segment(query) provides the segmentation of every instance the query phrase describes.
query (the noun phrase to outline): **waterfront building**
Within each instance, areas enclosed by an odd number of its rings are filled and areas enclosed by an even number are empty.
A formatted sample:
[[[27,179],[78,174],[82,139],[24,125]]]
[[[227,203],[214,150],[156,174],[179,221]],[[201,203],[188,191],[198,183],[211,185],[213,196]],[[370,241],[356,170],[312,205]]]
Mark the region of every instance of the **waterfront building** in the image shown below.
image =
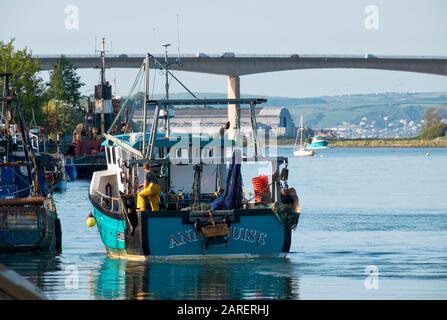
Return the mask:
[[[206,108],[175,108],[175,115],[170,121],[172,131],[178,133],[191,133],[192,128],[197,128],[200,122],[201,132],[209,134],[216,134],[219,130],[228,120],[228,113],[227,108],[220,108],[208,107]],[[284,107],[264,107],[256,110],[256,115],[258,128],[272,131],[278,138],[295,138],[296,132],[296,127],[292,117],[288,109]],[[249,115],[249,110],[246,108],[241,108],[241,132],[248,136],[250,133],[251,127]],[[142,110],[136,110],[133,117],[134,121],[141,122],[142,116]],[[153,115],[149,115],[148,118],[151,119]]]

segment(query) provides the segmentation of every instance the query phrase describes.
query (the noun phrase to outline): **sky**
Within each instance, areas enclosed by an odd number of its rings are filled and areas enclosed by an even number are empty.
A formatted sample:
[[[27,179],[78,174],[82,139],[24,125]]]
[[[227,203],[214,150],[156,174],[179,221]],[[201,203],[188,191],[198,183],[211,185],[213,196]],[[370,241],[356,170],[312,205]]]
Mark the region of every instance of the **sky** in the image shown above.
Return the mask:
[[[5,41],[15,37],[16,48],[30,48],[34,54],[94,54],[101,37],[105,36],[108,50],[114,54],[162,53],[161,43],[171,43],[170,52],[176,55],[178,48],[184,54],[233,52],[241,54],[358,54],[421,56],[447,56],[447,0],[326,0],[301,1],[231,0],[221,1],[203,0],[137,1],[45,0],[37,1],[13,0],[0,0],[0,40]],[[388,92],[420,92],[447,91],[447,77],[394,71],[343,69],[316,69],[266,73],[241,77],[241,93],[269,96],[308,97],[314,96]],[[226,92],[227,81],[225,76],[180,72],[175,73],[193,92]],[[130,69],[112,69],[107,72],[108,80],[116,79],[117,94],[127,95],[138,70]],[[91,94],[98,79],[98,70],[78,70],[85,85],[82,93]],[[164,92],[163,76],[155,73],[155,94]],[[179,85],[172,83],[171,92],[185,92]],[[179,28],[179,42],[177,31],[177,17]],[[72,19],[78,10],[77,19]],[[45,80],[48,73],[42,73]]]

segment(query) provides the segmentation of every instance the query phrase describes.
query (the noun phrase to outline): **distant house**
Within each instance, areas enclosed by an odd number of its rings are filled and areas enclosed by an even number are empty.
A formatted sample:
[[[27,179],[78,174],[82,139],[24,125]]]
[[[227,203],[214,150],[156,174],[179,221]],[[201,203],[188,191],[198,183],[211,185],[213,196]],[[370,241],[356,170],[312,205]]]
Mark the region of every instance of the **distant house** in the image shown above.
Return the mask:
[[[199,124],[202,132],[210,134],[215,134],[228,120],[228,113],[227,108],[175,108],[175,117],[170,120],[171,130],[178,133],[189,133],[198,128]],[[258,128],[268,130],[272,130],[279,138],[294,138],[297,130],[292,117],[288,109],[284,107],[265,107],[256,110],[256,116]],[[248,108],[242,108],[240,116],[242,134],[249,135],[251,131],[251,126]],[[136,110],[133,116],[134,121],[141,121],[142,117],[142,110]],[[148,111],[148,119],[152,119],[152,114]]]

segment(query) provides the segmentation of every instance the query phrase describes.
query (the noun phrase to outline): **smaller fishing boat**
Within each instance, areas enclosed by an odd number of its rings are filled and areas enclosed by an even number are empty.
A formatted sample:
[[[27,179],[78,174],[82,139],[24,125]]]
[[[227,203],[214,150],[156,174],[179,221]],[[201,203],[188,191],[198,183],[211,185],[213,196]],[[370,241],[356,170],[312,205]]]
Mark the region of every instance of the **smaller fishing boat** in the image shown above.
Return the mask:
[[[311,149],[313,150],[320,149],[324,149],[328,148],[328,142],[326,137],[321,135],[317,135],[312,138],[311,143],[310,142],[307,146],[307,149]]]
[[[65,192],[67,188],[67,183],[69,180],[69,178],[65,171],[65,160],[62,154],[61,155],[59,152],[53,155],[50,155],[51,161],[49,170],[45,170],[45,186],[49,193],[58,192]]]
[[[293,152],[294,155],[298,157],[305,156],[314,156],[315,154],[316,153],[312,150],[308,150],[303,144],[303,116],[301,116],[300,119],[300,123],[299,134],[297,134],[295,142],[295,148]],[[300,143],[301,144],[297,145],[298,140],[298,136],[300,136]]]
[[[61,177],[60,175],[59,178],[57,180],[55,188],[55,191],[64,192],[67,190],[67,181],[68,181],[66,176],[64,173],[60,173]]]
[[[61,251],[61,226],[52,196],[44,186],[45,159],[39,152],[39,143],[24,125],[19,102],[9,85],[10,73],[0,73],[0,76],[5,78],[3,95],[0,100],[4,102],[1,117],[4,122],[0,124],[0,252],[37,251]],[[13,114],[18,121],[18,125],[12,124]]]
[[[73,158],[71,157],[66,157],[65,160],[65,172],[67,176],[69,182],[72,182],[76,180],[77,178],[77,172],[76,167],[73,162]]]

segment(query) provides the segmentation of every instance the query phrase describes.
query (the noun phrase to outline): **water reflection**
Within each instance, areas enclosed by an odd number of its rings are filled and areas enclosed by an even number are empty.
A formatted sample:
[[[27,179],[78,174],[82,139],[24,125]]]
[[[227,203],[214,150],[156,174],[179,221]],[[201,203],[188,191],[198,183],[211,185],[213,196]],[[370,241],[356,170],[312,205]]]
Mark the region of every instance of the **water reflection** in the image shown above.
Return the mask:
[[[61,270],[61,266],[60,257],[50,253],[29,252],[31,253],[12,253],[0,255],[0,263],[5,264],[8,268],[12,269],[45,291],[45,288],[48,284],[48,275],[54,272]]]
[[[299,299],[299,279],[296,273],[298,268],[288,259],[261,259],[247,260],[239,259],[227,261],[223,260],[164,262],[140,262],[106,259],[102,265],[97,277],[94,295],[96,299]]]

